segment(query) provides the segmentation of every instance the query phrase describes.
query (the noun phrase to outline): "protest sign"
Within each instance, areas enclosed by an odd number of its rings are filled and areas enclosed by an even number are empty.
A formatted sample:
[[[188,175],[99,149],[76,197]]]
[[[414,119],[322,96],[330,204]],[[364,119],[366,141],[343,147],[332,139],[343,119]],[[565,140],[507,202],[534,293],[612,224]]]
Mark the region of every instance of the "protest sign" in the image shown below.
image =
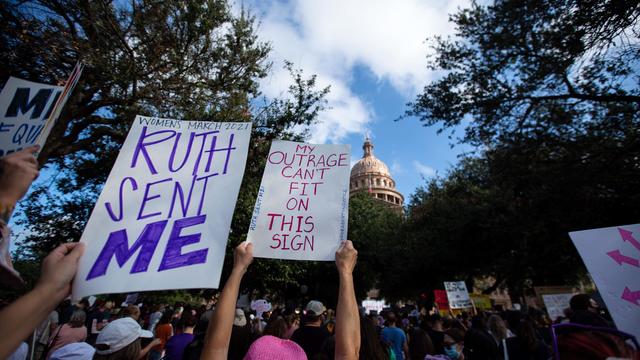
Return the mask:
[[[346,239],[347,231],[350,163],[350,145],[321,145],[307,144],[288,141],[274,141],[271,146],[250,226],[247,239],[254,243],[254,257],[299,260],[318,260],[329,261],[334,260],[336,251],[341,241]]]
[[[569,303],[571,298],[575,294],[543,294],[542,298],[549,317],[552,321],[556,321],[557,318],[561,316],[565,317],[564,310],[570,307]]]
[[[473,304],[477,310],[492,310],[493,307],[490,296],[485,294],[472,293],[470,296],[471,299]]]
[[[449,310],[449,304],[446,291],[444,290],[434,290],[435,303],[439,310]]]
[[[132,126],[88,222],[81,239],[87,245],[73,284],[73,298],[78,298],[94,294],[189,288],[216,288],[219,282],[231,220],[244,171],[251,129],[251,123],[217,123],[154,118],[137,116]]]
[[[464,281],[460,281],[456,282],[444,282],[444,286],[446,291],[450,309],[454,309],[471,308],[472,304]]]
[[[26,147],[37,144],[37,141],[64,87],[37,83],[16,78],[10,77],[0,93],[0,156],[21,150]]]
[[[77,64],[64,87],[44,84],[28,81],[13,77],[8,79],[0,94],[0,156],[21,150],[26,147],[37,145],[43,146],[54,124],[77,82],[82,72],[82,64]]]
[[[569,234],[597,287],[617,327],[640,338],[640,224],[571,232]]]
[[[362,301],[361,306],[365,309],[365,313],[368,314],[380,314],[383,310],[385,308],[389,306],[384,300],[380,300],[368,299]]]

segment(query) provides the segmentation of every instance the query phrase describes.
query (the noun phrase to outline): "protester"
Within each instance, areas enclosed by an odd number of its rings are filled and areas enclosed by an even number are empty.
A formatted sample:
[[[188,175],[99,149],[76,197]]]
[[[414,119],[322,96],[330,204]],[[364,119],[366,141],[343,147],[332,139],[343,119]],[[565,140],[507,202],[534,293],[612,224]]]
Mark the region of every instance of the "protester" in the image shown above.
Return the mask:
[[[321,352],[323,344],[330,336],[330,335],[322,325],[323,323],[323,314],[325,313],[326,309],[320,301],[312,300],[306,305],[303,325],[296,330],[291,336],[291,340],[297,343],[303,348],[309,359],[314,357]]]
[[[417,317],[413,316],[410,319],[410,325],[409,329],[407,333],[409,350],[409,359],[413,360],[417,359],[421,360],[424,359],[427,354],[433,354],[434,351],[432,342],[426,331],[418,326],[418,321]]]
[[[336,336],[335,359],[358,359],[360,345],[360,337],[359,314],[355,294],[352,273],[357,260],[357,252],[350,241],[344,241],[336,252],[336,265],[340,278],[336,323]],[[218,304],[209,324],[206,336],[205,344],[202,354],[202,359],[226,359],[227,357],[232,326],[235,313],[234,308],[238,296],[240,283],[253,259],[251,243],[244,242],[237,246],[234,252],[234,266],[220,297]],[[305,359],[301,356],[302,352],[294,342],[267,335],[254,342],[247,355],[249,359],[268,359],[274,347],[280,348],[280,358],[284,359],[295,358]]]
[[[141,348],[141,343],[140,338],[152,338],[153,334],[147,330],[143,330],[137,322],[129,317],[124,317],[113,321],[103,328],[97,338],[95,347],[96,351],[95,360],[131,360],[143,358],[148,354],[152,347],[160,343],[160,339],[155,339],[144,348]]]
[[[59,246],[43,260],[41,276],[33,290],[29,292],[0,311],[0,340],[0,359],[6,358],[17,349],[21,342],[32,334],[34,330],[64,298],[70,294],[71,282],[75,274],[78,265],[78,261],[84,249],[84,244],[78,243],[67,243]]]
[[[495,360],[502,359],[502,355],[499,350],[499,344],[506,338],[507,330],[503,320],[498,315],[491,315],[488,321],[485,321],[485,317],[481,314],[474,316],[471,320],[471,327],[466,333],[464,339],[464,355],[467,360]]]
[[[598,303],[587,294],[575,294],[570,300],[570,314],[569,318],[571,323],[575,323],[580,324],[601,327],[610,327],[610,324],[600,315]]]
[[[168,340],[165,346],[165,360],[181,360],[183,357],[184,349],[193,341],[194,337],[193,333],[196,323],[196,318],[194,315],[184,312],[180,320],[180,326],[182,329],[181,333],[173,336]]]
[[[149,325],[148,330],[153,332],[155,329],[155,327],[158,323],[162,317],[164,313],[164,305],[156,305],[155,310],[150,316],[149,319]]]
[[[95,352],[95,348],[88,344],[84,342],[76,342],[64,346],[58,349],[54,352],[50,356],[49,360],[86,360],[93,359]]]
[[[444,354],[444,338],[445,336],[442,319],[439,314],[435,313],[435,314],[427,316],[425,319],[425,329],[431,340],[433,344],[435,354]]]
[[[231,336],[228,357],[229,360],[242,360],[253,342],[257,337],[252,331],[251,326],[247,321],[247,317],[243,309],[236,309],[235,314]]]
[[[141,315],[140,309],[137,305],[130,304],[123,310],[122,314],[123,318],[127,316],[133,318],[137,323],[140,319],[140,315]]]
[[[149,360],[158,360],[162,358],[164,354],[164,348],[166,343],[170,337],[174,334],[173,330],[173,326],[171,325],[172,315],[171,311],[166,311],[163,315],[159,322],[155,327],[154,336],[160,341],[157,345],[153,347],[149,355]]]
[[[503,341],[501,345],[501,350],[509,360],[547,360],[551,355],[550,351],[546,344],[539,338],[534,324],[532,320],[522,314],[515,316],[516,313],[512,313],[512,316],[508,320],[509,325],[516,336],[510,337]],[[517,323],[513,322],[517,319]]]
[[[31,184],[39,175],[37,160],[34,155],[39,150],[39,146],[32,146],[23,150],[1,157],[0,158],[0,283],[13,287],[21,286],[23,282],[19,274],[13,267],[9,251],[10,243],[8,222],[18,201],[25,195]]]
[[[359,359],[382,360],[390,359],[390,352],[392,352],[391,348],[382,341],[372,320],[366,317],[361,317],[360,322],[361,341],[359,355]],[[424,359],[424,355],[421,359],[420,360]]]
[[[390,344],[393,351],[397,360],[404,360],[409,351],[408,347],[407,340],[405,332],[401,329],[397,327],[397,318],[395,313],[391,312],[387,314],[386,321],[387,326],[382,330],[382,339],[386,342]]]
[[[87,337],[87,330],[85,326],[86,314],[81,310],[75,310],[71,317],[69,323],[61,325],[58,328],[51,336],[49,340],[50,348],[47,355],[47,359],[50,358],[51,354],[58,349],[68,344],[85,341]]]

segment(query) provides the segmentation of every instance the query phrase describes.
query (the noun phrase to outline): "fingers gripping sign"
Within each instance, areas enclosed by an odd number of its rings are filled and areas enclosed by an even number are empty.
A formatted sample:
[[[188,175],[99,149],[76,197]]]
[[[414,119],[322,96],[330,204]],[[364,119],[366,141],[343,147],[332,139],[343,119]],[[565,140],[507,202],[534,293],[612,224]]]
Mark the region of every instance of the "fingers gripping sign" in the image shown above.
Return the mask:
[[[354,247],[352,241],[348,240],[343,241],[336,252],[335,257],[336,265],[339,272],[344,273],[352,273],[357,261],[357,256],[358,252]]]
[[[60,301],[70,294],[71,284],[77,269],[79,260],[84,251],[85,243],[66,243],[59,246],[44,259],[42,265],[42,273],[37,286],[47,289]]]

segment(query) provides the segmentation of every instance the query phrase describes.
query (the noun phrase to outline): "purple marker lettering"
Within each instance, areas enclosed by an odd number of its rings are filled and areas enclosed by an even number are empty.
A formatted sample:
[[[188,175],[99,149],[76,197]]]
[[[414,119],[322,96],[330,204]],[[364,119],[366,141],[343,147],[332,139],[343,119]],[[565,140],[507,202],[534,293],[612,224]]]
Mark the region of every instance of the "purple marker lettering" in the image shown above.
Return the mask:
[[[137,220],[139,220],[159,215],[161,214],[161,212],[157,212],[149,214],[143,215],[143,213],[146,203],[149,201],[160,197],[162,195],[156,195],[149,197],[149,190],[153,185],[173,180],[172,178],[168,178],[157,181],[149,183],[146,185],[142,203],[141,203],[138,215]]]
[[[193,170],[192,175],[196,175],[197,174],[200,162],[206,141],[207,137],[210,135],[219,133],[219,131],[215,130],[217,131],[212,131],[201,133],[194,135],[197,137],[202,137],[202,143],[198,152],[198,154]]]
[[[175,172],[181,169],[186,163],[189,157],[195,136],[195,133],[191,132],[190,135],[189,142],[183,159],[179,167],[175,169],[173,168],[173,164],[179,141],[182,134],[181,133],[177,133],[176,137],[169,160],[169,169],[171,172]]]
[[[216,148],[216,145],[218,137],[217,136],[213,138],[209,150],[205,151],[208,155],[208,159],[207,164],[205,169],[205,173],[209,173],[211,165],[215,152],[222,151],[226,151],[226,156],[224,168],[222,173],[225,174],[227,173],[228,163],[231,155],[231,151],[237,149],[233,146],[234,136],[233,132],[229,137],[229,143],[228,147],[224,148]]]
[[[171,202],[171,205],[168,218],[172,218],[174,206],[175,206],[176,198],[179,193],[180,201],[180,207],[182,210],[182,217],[186,217],[191,199],[192,194],[194,189],[196,180],[197,180],[197,176],[193,175],[192,178],[191,185],[188,196],[186,200],[186,205],[182,187],[177,180],[174,185],[174,190]]]
[[[134,263],[130,273],[145,272],[147,269],[162,233],[167,223],[167,220],[157,222],[147,224],[134,244],[129,249],[126,229],[115,231],[109,234],[109,237],[98,257],[91,269],[86,279],[88,280],[105,275],[112,257],[114,257],[121,268],[135,253],[139,249],[141,249]]]
[[[124,185],[126,181],[130,181],[133,191],[137,190],[138,186],[134,178],[132,177],[126,177],[122,179],[119,190],[119,216],[116,216],[113,212],[111,204],[108,202],[105,203],[105,206],[108,213],[112,220],[117,222],[123,220],[123,191]]]
[[[209,175],[198,178],[197,177],[197,181],[204,180],[203,188],[202,190],[200,202],[197,214],[200,215],[202,214],[202,209],[206,192],[207,187],[208,183],[208,178],[219,175],[217,174],[219,173],[216,173]]]
[[[151,173],[154,174],[158,174],[149,155],[146,147],[152,145],[160,143],[175,137],[177,131],[169,130],[162,130],[147,134],[147,126],[144,126],[133,153],[131,165],[130,167],[133,168],[136,166],[138,157],[141,152]],[[158,140],[147,142],[145,142],[146,139],[159,134],[168,134],[170,135]]]
[[[196,264],[205,263],[208,251],[208,248],[194,251],[184,254],[180,250],[185,246],[199,242],[201,238],[201,233],[182,236],[180,235],[183,228],[185,228],[204,223],[206,215],[198,216],[176,220],[173,226],[161,264],[158,271],[162,271]]]

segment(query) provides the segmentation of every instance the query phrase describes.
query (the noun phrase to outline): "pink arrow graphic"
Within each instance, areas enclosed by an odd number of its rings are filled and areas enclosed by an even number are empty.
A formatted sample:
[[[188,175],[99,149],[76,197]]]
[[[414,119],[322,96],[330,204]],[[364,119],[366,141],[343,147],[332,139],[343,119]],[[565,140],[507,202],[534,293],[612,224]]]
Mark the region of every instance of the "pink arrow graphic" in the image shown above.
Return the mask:
[[[627,241],[631,243],[636,249],[640,251],[640,242],[635,239],[632,235],[632,232],[621,228],[618,228],[618,229],[623,240],[623,241]]]
[[[621,250],[616,250],[608,252],[607,251],[607,256],[608,255],[621,266],[624,262],[632,266],[636,267],[640,267],[640,260],[630,257],[624,255],[619,251]]]
[[[640,306],[639,299],[640,301],[640,291],[632,291],[627,287],[626,286],[621,297],[622,299],[632,303],[635,305]]]

